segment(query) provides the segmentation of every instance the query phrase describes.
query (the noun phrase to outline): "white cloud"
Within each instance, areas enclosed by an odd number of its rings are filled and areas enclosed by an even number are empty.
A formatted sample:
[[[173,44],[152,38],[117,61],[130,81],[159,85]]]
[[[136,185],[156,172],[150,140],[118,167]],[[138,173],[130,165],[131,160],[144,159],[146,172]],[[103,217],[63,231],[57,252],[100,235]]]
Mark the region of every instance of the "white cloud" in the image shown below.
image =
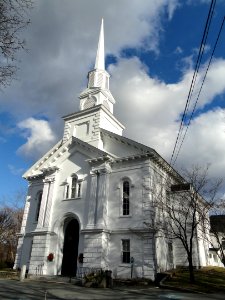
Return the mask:
[[[170,84],[151,76],[151,71],[136,58],[126,59],[121,58],[121,51],[127,47],[149,50],[160,53],[159,42],[164,33],[165,19],[170,20],[181,2],[177,0],[160,0],[156,1],[142,0],[119,0],[115,1],[89,0],[63,1],[57,0],[52,1],[40,0],[35,3],[36,8],[32,10],[31,23],[26,32],[28,52],[20,57],[22,64],[18,75],[19,80],[14,82],[0,97],[1,108],[20,119],[18,126],[25,135],[26,143],[19,148],[18,152],[23,155],[36,158],[43,154],[55,142],[56,138],[61,138],[63,130],[63,124],[61,116],[78,110],[78,95],[86,84],[86,75],[94,62],[101,17],[105,18],[105,31],[106,53],[115,55],[118,59],[118,64],[109,67],[112,77],[110,81],[112,93],[117,101],[115,108],[115,116],[127,126],[126,135],[154,148],[164,157],[170,158],[178,129],[178,121],[184,107],[193,73],[193,56],[185,58],[186,63],[182,78],[178,81]],[[223,162],[222,146],[224,149],[223,137],[221,133],[223,109],[210,112],[197,117],[191,126],[181,154],[183,161],[189,163],[199,158],[203,161],[217,164],[219,160]],[[217,59],[212,64],[199,101],[199,108],[203,108],[212,102],[215,96],[222,94],[225,89],[225,60]],[[49,121],[33,118],[29,116],[45,116]],[[225,167],[224,163],[218,166],[219,170]],[[181,53],[182,49],[178,47],[176,51]],[[196,143],[200,144],[193,152]],[[200,76],[202,76],[204,70],[200,70]],[[220,138],[219,147],[217,136]],[[210,132],[208,136],[205,128]]]
[[[119,60],[117,65],[110,65],[110,72],[112,73],[111,86],[111,90],[117,101],[115,108],[115,114],[124,124],[127,128],[125,132],[128,136],[152,147],[161,155],[169,160],[171,156],[179,125],[179,117],[183,111],[187,97],[193,73],[193,70],[188,70],[179,81],[173,84],[169,84],[149,76],[145,67],[138,58]],[[206,112],[195,118],[190,127],[178,160],[179,164],[206,163],[212,163],[214,172],[216,167],[218,174],[222,175],[225,167],[224,151],[225,145],[225,118],[223,109],[217,109],[212,111]],[[201,108],[213,101],[214,97],[223,93],[225,88],[225,61],[221,59],[213,62],[207,78],[199,104]],[[204,70],[200,70],[200,77],[202,77]]]
[[[46,120],[40,120],[32,118],[29,118],[23,121],[22,121],[18,124],[18,128],[22,130],[23,137],[27,139],[27,140],[25,144],[19,147],[18,151],[17,149],[18,154],[20,154],[26,157],[30,158],[35,159],[39,158],[42,154],[49,150],[52,145],[56,142],[56,138],[49,124]]]
[[[94,61],[101,18],[104,16],[106,53],[119,56],[121,50],[127,47],[141,48],[158,52],[160,35],[164,35],[162,22],[166,17],[171,18],[178,4],[178,0],[160,0],[156,1],[142,0],[123,0],[117,1],[87,0],[65,1],[62,6],[62,1],[57,0],[51,1],[41,0],[36,3],[31,15],[31,23],[27,30],[23,32],[27,43],[28,52],[24,53],[20,58],[21,63],[18,75],[19,80],[14,82],[6,91],[4,97],[0,95],[1,106],[23,119],[35,114],[44,114],[48,119],[59,118],[63,115],[78,110],[77,96],[86,84],[86,75]]]
[[[217,109],[210,111],[199,116],[194,120],[188,133],[184,146],[182,150],[181,157],[187,165],[194,164],[211,164],[211,171],[214,176],[219,175],[222,177],[224,173],[225,161],[224,151],[225,147],[225,109],[217,108]]]
[[[115,55],[119,58],[121,50],[127,47],[141,48],[159,53],[159,42],[163,33],[163,22],[172,18],[174,12],[178,5],[178,0],[161,0],[157,1],[141,0],[123,0],[117,1],[87,0],[65,1],[56,0],[52,1],[41,0],[35,3],[35,7],[31,12],[31,24],[23,33],[26,40],[28,50],[19,57],[21,63],[17,81],[14,81],[4,94],[0,94],[0,110],[9,111],[19,122],[33,116],[47,117],[52,129],[59,140],[63,133],[63,123],[61,116],[78,110],[78,96],[86,84],[86,76],[95,58],[101,18],[104,17],[106,53]],[[30,154],[32,148],[30,142],[19,149],[19,152]],[[35,156],[42,152],[34,147]],[[31,136],[36,134],[31,132]]]
[[[205,81],[200,100],[201,106],[203,106],[208,103],[211,102],[214,97],[223,93],[224,93],[225,89],[225,80],[224,82],[225,74],[225,60],[223,59],[215,59],[211,65]],[[206,65],[205,64],[202,71],[204,71],[206,67]],[[202,79],[203,75],[201,72],[200,76]]]

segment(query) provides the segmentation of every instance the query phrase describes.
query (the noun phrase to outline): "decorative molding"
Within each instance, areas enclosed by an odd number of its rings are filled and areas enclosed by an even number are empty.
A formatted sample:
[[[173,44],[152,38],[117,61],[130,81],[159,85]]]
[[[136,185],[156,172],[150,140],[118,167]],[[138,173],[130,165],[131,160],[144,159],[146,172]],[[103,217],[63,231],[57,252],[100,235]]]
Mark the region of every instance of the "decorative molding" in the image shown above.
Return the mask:
[[[110,163],[106,163],[105,161],[105,163],[97,167],[93,167],[91,171],[90,172],[91,175],[98,175],[96,174],[102,175],[111,173],[112,170],[110,165],[108,164]]]
[[[26,233],[25,234],[24,236],[26,237],[27,236],[38,236],[45,235],[49,235],[54,236],[52,235],[57,235],[55,232],[46,230],[40,231],[42,230],[36,230],[38,231],[34,231]]]
[[[55,181],[55,177],[48,177],[42,180],[44,181],[42,182],[47,183],[51,183]]]
[[[81,232],[82,233],[94,234],[99,233],[106,233],[111,234],[111,230],[100,228],[84,228],[86,229],[82,229]]]

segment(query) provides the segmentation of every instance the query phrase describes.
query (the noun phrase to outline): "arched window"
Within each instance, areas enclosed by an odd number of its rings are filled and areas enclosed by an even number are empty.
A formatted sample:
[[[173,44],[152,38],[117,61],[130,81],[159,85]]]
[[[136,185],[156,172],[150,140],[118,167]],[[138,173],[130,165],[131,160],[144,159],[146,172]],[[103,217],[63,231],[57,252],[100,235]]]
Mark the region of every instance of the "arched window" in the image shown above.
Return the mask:
[[[65,185],[64,196],[65,194],[65,199],[73,198],[81,198],[81,189],[82,191],[81,185],[82,179],[78,179],[80,178],[75,174],[71,174],[73,175],[71,177],[67,179],[67,183]]]
[[[123,183],[123,191],[122,208],[122,214],[125,215],[129,215],[130,213],[130,184],[128,180],[124,180]]]
[[[71,191],[71,198],[76,198],[77,190],[77,178],[75,175],[73,178],[72,176]]]
[[[44,193],[40,192],[39,192],[37,196],[37,201],[36,212],[35,221],[38,221],[39,216],[40,212],[41,203],[42,199],[42,194]]]

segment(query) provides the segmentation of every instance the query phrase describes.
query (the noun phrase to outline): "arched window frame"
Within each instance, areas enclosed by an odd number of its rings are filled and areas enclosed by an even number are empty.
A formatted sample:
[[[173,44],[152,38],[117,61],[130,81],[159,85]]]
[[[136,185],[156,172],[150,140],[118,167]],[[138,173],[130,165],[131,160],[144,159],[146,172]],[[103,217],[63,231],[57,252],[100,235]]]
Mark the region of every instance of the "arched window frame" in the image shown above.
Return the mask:
[[[72,174],[67,180],[66,185],[65,183],[64,198],[67,199],[77,199],[81,198],[82,194],[82,183],[83,179],[78,176],[77,174]]]
[[[88,109],[97,105],[97,98],[94,96],[90,96],[89,94],[89,97],[83,100],[82,104],[81,107],[82,105],[82,110]]]
[[[41,203],[42,201],[43,191],[39,191],[36,196],[36,207],[35,218],[35,222],[38,222],[39,217],[40,213]]]
[[[131,203],[132,195],[132,189],[134,186],[132,183],[131,179],[127,177],[125,177],[121,179],[120,186],[120,216],[123,217],[131,217],[132,213],[132,201]],[[128,191],[127,189],[128,187]]]
[[[70,191],[71,195],[70,193],[71,198],[76,198],[77,190],[77,184],[78,180],[77,176],[72,176],[71,179],[71,187]]]

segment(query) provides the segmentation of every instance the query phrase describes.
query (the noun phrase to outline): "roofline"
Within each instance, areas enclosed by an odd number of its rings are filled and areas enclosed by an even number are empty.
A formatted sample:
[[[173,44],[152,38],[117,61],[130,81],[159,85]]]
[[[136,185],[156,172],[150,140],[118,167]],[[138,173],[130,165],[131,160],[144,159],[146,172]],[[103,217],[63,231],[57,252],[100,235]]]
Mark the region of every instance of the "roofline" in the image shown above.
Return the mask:
[[[68,149],[75,143],[88,150],[92,152],[98,153],[99,157],[108,157],[111,155],[110,154],[86,142],[82,141],[82,140],[72,136],[71,138],[64,143],[63,144],[61,139],[54,147],[49,150],[49,152],[40,159],[24,173],[23,178],[29,180],[36,178],[39,178],[45,175],[47,171],[56,171],[58,168],[55,166],[50,166],[42,167],[42,165],[51,157],[51,153],[52,155],[60,149],[68,148]],[[61,154],[60,157],[65,152],[61,150]],[[32,171],[36,171],[34,170],[38,171],[34,174],[32,174]]]
[[[148,149],[149,152],[149,150],[156,151],[152,148],[147,146],[136,141],[131,139],[124,136],[119,135],[115,133],[102,128],[99,130],[104,133],[103,134],[105,133],[110,136],[110,135],[116,137],[118,139],[122,140],[126,140],[127,142],[128,143],[133,144],[135,143],[136,145],[145,149]]]
[[[36,162],[21,176],[26,179],[31,176],[27,175],[29,174],[30,170],[35,168],[36,166],[38,169],[38,165],[40,165],[44,163],[50,156],[52,154],[58,150],[63,144],[62,141],[63,141],[62,139],[60,140],[45,154]],[[36,175],[37,177],[37,174]]]
[[[162,168],[168,171],[172,176],[179,180],[183,181],[185,180],[169,163],[163,158],[152,148],[133,140],[123,136],[121,136],[117,134],[104,129],[100,129],[103,134],[105,133],[109,135],[113,136],[118,139],[122,141],[122,140],[126,140],[127,142],[131,144],[134,143],[145,150],[146,149],[145,153],[130,156],[121,158],[115,158],[115,162],[116,160],[121,161],[125,161],[129,159],[135,159],[135,157],[138,158],[150,157],[158,164],[164,167]]]

